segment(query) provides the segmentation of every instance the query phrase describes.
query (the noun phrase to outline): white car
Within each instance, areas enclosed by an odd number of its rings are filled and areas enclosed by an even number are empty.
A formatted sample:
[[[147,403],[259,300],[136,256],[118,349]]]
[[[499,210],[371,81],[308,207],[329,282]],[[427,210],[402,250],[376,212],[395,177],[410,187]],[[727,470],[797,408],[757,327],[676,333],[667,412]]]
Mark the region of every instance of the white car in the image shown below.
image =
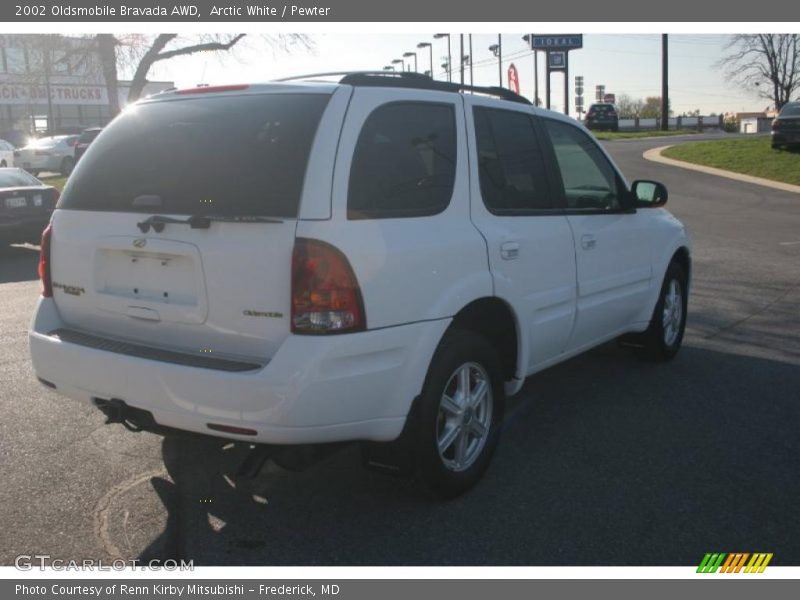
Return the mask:
[[[37,377],[58,393],[96,405],[131,428],[173,428],[273,447],[361,440],[368,463],[411,464],[438,493],[452,497],[473,485],[486,469],[499,435],[505,397],[519,391],[527,376],[623,335],[655,358],[671,359],[680,347],[685,324],[691,265],[687,229],[663,207],[668,195],[660,183],[641,181],[629,185],[604,150],[580,124],[559,114],[535,108],[511,92],[459,86],[409,74],[354,73],[334,83],[296,81],[247,86],[204,87],[163,93],[139,103],[112,122],[88,149],[66,187],[42,241],[43,292],[30,329],[30,352]]]
[[[15,165],[24,169],[36,176],[40,173],[46,171],[59,173],[63,176],[69,176],[75,165],[74,148],[80,136],[74,135],[60,135],[40,138],[32,141],[25,146],[14,151],[14,157]]]
[[[14,165],[14,146],[6,140],[0,139],[0,168],[13,167]]]

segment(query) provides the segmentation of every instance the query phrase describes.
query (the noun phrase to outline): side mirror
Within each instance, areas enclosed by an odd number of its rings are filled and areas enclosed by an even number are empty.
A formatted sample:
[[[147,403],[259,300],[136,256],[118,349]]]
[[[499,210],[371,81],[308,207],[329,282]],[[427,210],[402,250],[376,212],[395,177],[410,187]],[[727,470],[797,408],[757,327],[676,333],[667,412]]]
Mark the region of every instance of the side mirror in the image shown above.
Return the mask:
[[[666,204],[668,197],[668,193],[666,187],[661,183],[653,181],[643,180],[637,180],[632,183],[631,190],[637,208],[655,208],[662,207]]]

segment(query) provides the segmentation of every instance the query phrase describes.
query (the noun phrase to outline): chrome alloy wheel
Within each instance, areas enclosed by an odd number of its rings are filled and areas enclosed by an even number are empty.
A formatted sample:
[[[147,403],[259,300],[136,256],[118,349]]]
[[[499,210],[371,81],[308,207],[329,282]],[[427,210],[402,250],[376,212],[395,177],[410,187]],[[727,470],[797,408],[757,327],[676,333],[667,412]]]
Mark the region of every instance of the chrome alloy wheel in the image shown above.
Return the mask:
[[[662,324],[665,345],[669,347],[674,345],[679,335],[683,314],[683,301],[681,283],[676,279],[672,279],[669,283],[665,296],[663,305]]]
[[[480,455],[489,437],[492,419],[493,399],[490,376],[479,363],[469,362],[458,367],[448,380],[440,400],[436,431],[439,456],[447,469],[455,472],[467,470]]]

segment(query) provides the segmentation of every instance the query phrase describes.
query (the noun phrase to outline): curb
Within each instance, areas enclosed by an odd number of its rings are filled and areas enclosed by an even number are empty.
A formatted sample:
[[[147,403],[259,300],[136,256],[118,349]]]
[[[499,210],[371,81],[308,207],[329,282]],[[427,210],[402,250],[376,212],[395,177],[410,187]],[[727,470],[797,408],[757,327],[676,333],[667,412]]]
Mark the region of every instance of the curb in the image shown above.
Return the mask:
[[[629,142],[648,141],[660,139],[661,140],[665,140],[684,137],[692,137],[703,134],[693,133],[681,133],[681,134],[666,136],[662,136],[656,135],[644,137],[621,138],[615,139],[607,139],[597,138],[597,140],[604,143],[607,142]],[[706,141],[705,139],[699,141]]]
[[[642,154],[644,159],[676,167],[695,171],[757,185],[792,193],[800,194],[800,186],[790,184],[759,177],[737,173],[730,171],[669,158],[662,156],[660,153],[676,144],[649,149]]]

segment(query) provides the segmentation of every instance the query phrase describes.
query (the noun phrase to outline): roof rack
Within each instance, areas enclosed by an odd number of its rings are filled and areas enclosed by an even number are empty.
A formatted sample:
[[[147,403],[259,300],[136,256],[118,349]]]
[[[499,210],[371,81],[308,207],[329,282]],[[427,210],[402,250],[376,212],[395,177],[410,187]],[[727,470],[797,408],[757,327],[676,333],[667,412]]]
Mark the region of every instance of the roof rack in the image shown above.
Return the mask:
[[[532,104],[528,99],[510,90],[495,86],[476,86],[451,82],[437,81],[426,75],[412,72],[376,71],[345,71],[337,72],[318,73],[273,80],[279,82],[315,79],[325,77],[341,77],[337,83],[363,87],[396,87],[454,92],[469,92],[493,96],[509,101],[526,104]]]

